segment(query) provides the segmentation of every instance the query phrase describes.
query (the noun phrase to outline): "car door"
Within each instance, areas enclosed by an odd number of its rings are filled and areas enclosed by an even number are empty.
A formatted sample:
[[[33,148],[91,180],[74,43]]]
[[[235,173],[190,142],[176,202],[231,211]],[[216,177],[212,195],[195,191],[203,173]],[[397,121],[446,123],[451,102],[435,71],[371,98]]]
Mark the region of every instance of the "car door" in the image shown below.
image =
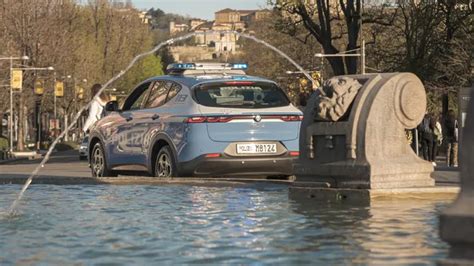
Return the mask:
[[[148,129],[146,134],[144,137],[144,142],[143,149],[144,154],[150,155],[149,150],[153,144],[152,142],[157,134],[164,133],[170,137],[173,141],[183,135],[178,133],[175,126],[173,126],[173,118],[176,113],[176,107],[169,103],[171,99],[172,99],[178,94],[182,87],[178,84],[171,81],[162,80],[156,84],[151,92],[144,109],[147,113],[146,117],[148,117],[147,122]],[[180,123],[182,125],[183,118],[181,118]]]
[[[112,166],[142,165],[144,161],[144,156],[140,153],[141,149],[141,136],[143,136],[143,128],[136,128],[137,121],[142,120],[142,115],[141,111],[150,91],[150,87],[154,83],[150,81],[141,84],[136,88],[133,91],[125,101],[122,108],[122,112],[120,114],[121,119],[117,126],[114,136],[111,138],[115,140],[111,142],[112,147],[109,150],[111,154],[110,162]]]

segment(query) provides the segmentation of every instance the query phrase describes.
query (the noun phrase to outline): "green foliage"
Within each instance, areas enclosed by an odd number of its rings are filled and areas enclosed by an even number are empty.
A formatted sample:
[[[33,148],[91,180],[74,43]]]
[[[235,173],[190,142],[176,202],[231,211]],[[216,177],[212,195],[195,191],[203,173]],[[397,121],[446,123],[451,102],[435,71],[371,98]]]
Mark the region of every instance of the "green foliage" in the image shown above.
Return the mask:
[[[156,76],[163,75],[163,69],[160,57],[154,55],[150,55],[142,59],[125,74],[121,80],[116,86],[122,91],[128,92],[134,88],[137,84],[149,78]]]
[[[9,148],[9,146],[8,139],[3,137],[0,137],[0,150],[8,150]]]

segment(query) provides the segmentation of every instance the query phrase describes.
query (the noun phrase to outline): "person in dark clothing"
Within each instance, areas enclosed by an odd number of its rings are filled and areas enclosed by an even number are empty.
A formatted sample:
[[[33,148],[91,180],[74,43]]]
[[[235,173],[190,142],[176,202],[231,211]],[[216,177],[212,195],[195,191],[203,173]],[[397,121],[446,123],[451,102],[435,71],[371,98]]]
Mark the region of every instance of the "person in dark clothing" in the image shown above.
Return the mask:
[[[445,137],[447,145],[447,165],[451,167],[457,167],[458,165],[458,124],[454,110],[449,110],[447,117],[445,121]]]
[[[435,140],[434,133],[434,126],[435,126],[433,122],[435,120],[428,114],[426,114],[421,123],[418,127],[418,131],[420,132],[420,139],[422,151],[423,159],[432,162],[434,166],[434,160],[433,156]]]

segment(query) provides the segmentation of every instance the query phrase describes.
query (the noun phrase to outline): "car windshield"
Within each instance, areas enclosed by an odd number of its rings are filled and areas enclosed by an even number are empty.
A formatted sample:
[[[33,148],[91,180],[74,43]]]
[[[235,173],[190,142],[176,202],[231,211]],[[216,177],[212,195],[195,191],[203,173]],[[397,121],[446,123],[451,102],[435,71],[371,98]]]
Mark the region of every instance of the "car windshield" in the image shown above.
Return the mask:
[[[87,136],[85,137],[84,137],[83,141],[82,139],[82,144],[87,144],[88,142],[88,136]]]
[[[279,87],[272,83],[243,81],[232,81],[228,82],[205,84],[200,86],[195,89],[195,96],[198,103],[205,106],[214,107],[250,108],[265,108],[287,106],[291,103],[290,102],[284,92]]]

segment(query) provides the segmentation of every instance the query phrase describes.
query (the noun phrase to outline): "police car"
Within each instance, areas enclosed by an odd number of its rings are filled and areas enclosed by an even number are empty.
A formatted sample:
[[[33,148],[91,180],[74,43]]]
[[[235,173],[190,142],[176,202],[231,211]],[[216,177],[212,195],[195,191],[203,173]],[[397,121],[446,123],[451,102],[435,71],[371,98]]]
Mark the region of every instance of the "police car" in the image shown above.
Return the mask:
[[[302,112],[292,105],[283,90],[274,81],[246,75],[247,64],[209,63],[183,63],[168,65],[168,75],[151,78],[138,85],[126,99],[120,108],[115,100],[106,104],[108,115],[94,124],[90,130],[89,147],[89,158],[93,177],[114,176],[123,171],[146,171],[150,174],[157,177],[198,176],[287,176],[292,175],[293,162],[299,155],[299,129],[302,118]]]

